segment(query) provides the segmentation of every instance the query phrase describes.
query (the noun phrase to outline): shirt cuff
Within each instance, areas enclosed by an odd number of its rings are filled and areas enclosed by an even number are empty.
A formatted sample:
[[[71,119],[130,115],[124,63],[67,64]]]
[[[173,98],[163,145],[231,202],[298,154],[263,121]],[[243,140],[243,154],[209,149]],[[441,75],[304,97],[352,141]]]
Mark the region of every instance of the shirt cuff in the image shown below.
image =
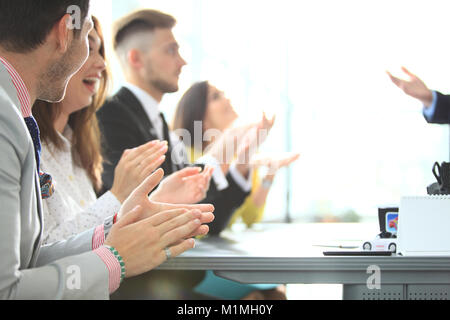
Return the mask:
[[[432,104],[428,107],[424,106],[423,114],[428,121],[431,121],[435,113],[437,104],[438,96],[436,92],[437,91],[432,91],[433,99]]]
[[[98,216],[106,218],[120,211],[121,205],[120,201],[116,198],[112,192],[108,191],[103,195],[99,198],[95,202],[92,206],[89,207],[88,211],[91,212],[95,212]]]
[[[214,168],[214,171],[212,175],[212,178],[219,192],[225,189],[229,186],[228,182],[217,159],[212,156],[208,155],[205,155],[197,160],[196,163],[198,163],[210,166]]]
[[[121,268],[120,264],[118,260],[111,251],[107,248],[102,246],[103,247],[98,248],[94,251],[105,264],[108,270],[109,274],[109,293],[111,294],[115,292],[120,286],[121,280]]]
[[[252,178],[253,172],[252,170],[250,171],[248,179],[242,176],[242,174],[237,170],[236,165],[237,164],[233,164],[230,168],[229,172],[231,176],[238,186],[245,192],[250,192],[252,188]]]
[[[104,226],[105,225],[99,225],[94,231],[94,232],[92,240],[92,250],[96,250],[97,249],[103,245],[105,241]]]

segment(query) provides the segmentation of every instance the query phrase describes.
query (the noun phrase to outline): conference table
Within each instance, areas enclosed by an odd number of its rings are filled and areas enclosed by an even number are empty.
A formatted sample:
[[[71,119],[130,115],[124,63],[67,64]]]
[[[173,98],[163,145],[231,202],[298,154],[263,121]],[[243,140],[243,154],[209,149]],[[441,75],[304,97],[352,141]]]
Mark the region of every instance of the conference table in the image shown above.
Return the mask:
[[[332,224],[313,224],[296,223],[292,224],[259,224],[250,229],[239,225],[222,233],[220,237],[208,237],[197,241],[195,248],[161,265],[159,269],[166,270],[213,270],[215,274],[226,279],[249,284],[343,284],[343,298],[352,300],[357,299],[369,300],[446,299],[450,298],[450,257],[404,257],[395,255],[388,257],[350,256],[324,256],[323,251],[349,251],[349,249],[335,248],[341,246],[347,247],[358,247],[365,241],[374,239],[379,232],[378,223]]]

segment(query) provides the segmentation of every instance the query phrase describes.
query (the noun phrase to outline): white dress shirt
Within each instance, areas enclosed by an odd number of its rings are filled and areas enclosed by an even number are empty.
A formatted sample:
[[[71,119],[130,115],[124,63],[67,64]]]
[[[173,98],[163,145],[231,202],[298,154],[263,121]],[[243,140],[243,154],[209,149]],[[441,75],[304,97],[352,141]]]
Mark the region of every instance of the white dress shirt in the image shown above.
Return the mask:
[[[160,115],[159,104],[150,94],[138,87],[129,83],[124,84],[124,86],[131,91],[142,105],[152,124],[155,132],[151,132],[158,136],[160,140],[164,140],[164,126]],[[228,181],[223,173],[219,161],[211,156],[206,155],[196,162],[214,167],[213,179],[219,191],[228,188]],[[184,143],[172,132],[170,132],[170,140],[173,150],[171,155],[174,162],[181,163],[188,163],[188,157]],[[245,192],[250,192],[252,185],[252,174],[249,175],[248,179],[243,177],[241,173],[237,170],[234,164],[229,169],[230,174],[233,179],[241,188]]]
[[[49,145],[42,143],[41,166],[43,171],[51,175],[55,188],[55,192],[49,199],[43,200],[44,222],[44,244],[52,243],[58,241],[63,240],[99,225],[103,224],[105,219],[114,215],[120,210],[121,204],[111,192],[108,192],[98,199],[97,198],[92,183],[84,169],[76,165],[73,160],[72,148],[71,147],[72,131],[68,125],[61,136],[64,143],[64,150],[57,150],[53,145]]]
[[[127,83],[123,86],[131,91],[142,105],[149,119],[153,126],[153,130],[155,130],[150,133],[157,136],[162,142],[164,139],[164,128],[162,120],[160,116],[159,103],[150,95],[142,89],[130,83]]]

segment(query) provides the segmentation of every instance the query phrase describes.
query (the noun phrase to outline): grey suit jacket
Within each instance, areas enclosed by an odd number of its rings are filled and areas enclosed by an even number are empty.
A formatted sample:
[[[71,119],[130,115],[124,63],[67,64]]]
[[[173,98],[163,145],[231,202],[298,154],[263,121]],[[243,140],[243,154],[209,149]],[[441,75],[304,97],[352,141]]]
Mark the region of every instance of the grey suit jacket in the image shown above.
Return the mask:
[[[109,299],[109,273],[107,267],[92,249],[92,240],[94,229],[65,241],[42,247],[41,242],[43,226],[41,200],[33,142],[23,119],[17,94],[7,70],[0,63],[0,299]]]

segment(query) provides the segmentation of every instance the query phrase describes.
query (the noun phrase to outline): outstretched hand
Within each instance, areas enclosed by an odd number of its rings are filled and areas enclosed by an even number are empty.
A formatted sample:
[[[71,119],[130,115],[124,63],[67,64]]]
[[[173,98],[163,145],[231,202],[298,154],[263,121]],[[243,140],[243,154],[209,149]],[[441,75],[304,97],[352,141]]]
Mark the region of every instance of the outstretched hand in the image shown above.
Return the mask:
[[[433,98],[432,92],[425,84],[421,79],[412,73],[404,67],[402,67],[402,71],[410,78],[408,80],[404,80],[394,76],[387,70],[387,73],[393,83],[402,90],[408,95],[419,100],[427,107],[428,107],[432,104]]]
[[[252,159],[251,164],[254,167],[259,167],[264,166],[268,168],[268,175],[274,175],[282,168],[290,166],[294,162],[300,158],[300,154],[296,153],[287,153],[289,154],[284,154],[277,156],[257,156]]]

